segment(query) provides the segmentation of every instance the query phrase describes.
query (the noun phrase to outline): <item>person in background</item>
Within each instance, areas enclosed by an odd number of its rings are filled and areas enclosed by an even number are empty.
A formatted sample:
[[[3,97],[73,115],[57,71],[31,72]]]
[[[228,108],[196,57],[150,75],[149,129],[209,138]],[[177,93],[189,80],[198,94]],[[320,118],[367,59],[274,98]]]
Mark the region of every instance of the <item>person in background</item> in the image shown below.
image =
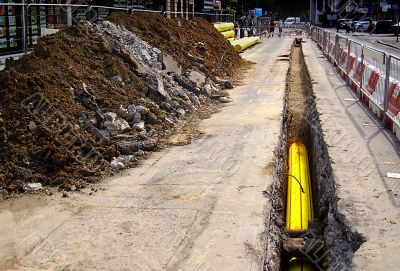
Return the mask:
[[[283,22],[281,18],[279,21],[279,37],[282,37],[283,26]]]
[[[269,30],[269,34],[268,36],[269,38],[272,34],[272,38],[274,36],[275,24],[274,20],[272,18],[269,24],[270,29]]]

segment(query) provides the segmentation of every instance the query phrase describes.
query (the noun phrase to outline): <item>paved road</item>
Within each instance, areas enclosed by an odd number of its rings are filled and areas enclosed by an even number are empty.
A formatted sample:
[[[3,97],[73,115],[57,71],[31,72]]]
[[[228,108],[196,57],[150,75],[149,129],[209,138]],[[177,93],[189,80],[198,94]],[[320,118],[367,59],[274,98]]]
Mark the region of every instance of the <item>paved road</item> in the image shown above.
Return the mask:
[[[0,269],[35,270],[164,270],[262,270],[264,250],[265,224],[269,203],[262,193],[272,181],[271,173],[274,149],[277,145],[288,61],[277,61],[278,56],[289,53],[291,39],[264,39],[262,43],[244,53],[242,57],[257,63],[248,73],[242,85],[230,91],[233,102],[224,107],[221,111],[201,123],[202,137],[188,145],[176,147],[154,154],[140,167],[126,171],[123,176],[114,177],[95,186],[99,191],[89,197],[89,190],[73,194],[67,199],[63,199],[59,193],[53,196],[29,196],[0,204]]]
[[[394,55],[400,58],[400,50],[395,48],[390,47],[379,43],[376,41],[380,41],[398,46],[399,48],[400,46],[400,42],[395,43],[396,39],[397,38],[393,35],[383,34],[374,34],[370,35],[369,33],[359,32],[354,32],[346,33],[345,31],[341,30],[340,31],[339,35],[345,36],[355,41],[360,43],[365,44],[371,47]],[[336,33],[336,29],[326,29],[335,33]]]

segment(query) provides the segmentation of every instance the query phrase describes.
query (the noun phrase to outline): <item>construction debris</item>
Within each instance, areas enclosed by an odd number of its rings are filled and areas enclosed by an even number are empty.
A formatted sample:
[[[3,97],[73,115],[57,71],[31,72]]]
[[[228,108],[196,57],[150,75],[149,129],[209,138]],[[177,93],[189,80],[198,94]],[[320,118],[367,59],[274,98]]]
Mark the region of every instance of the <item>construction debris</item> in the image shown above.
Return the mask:
[[[40,40],[34,52],[10,64],[0,75],[0,138],[2,142],[0,149],[0,188],[12,192],[21,188],[27,183],[39,183],[43,185],[59,185],[65,189],[80,182],[91,182],[108,174],[137,164],[144,153],[158,149],[160,141],[179,129],[186,119],[211,102],[211,94],[218,91],[218,86],[231,86],[231,82],[217,77],[229,78],[243,62],[238,55],[213,26],[201,19],[188,20],[168,20],[158,15],[132,15],[122,13],[112,15],[108,21],[75,26]],[[158,29],[158,31],[145,31],[150,28]],[[225,61],[217,60],[223,54]],[[32,186],[24,186],[28,191]]]

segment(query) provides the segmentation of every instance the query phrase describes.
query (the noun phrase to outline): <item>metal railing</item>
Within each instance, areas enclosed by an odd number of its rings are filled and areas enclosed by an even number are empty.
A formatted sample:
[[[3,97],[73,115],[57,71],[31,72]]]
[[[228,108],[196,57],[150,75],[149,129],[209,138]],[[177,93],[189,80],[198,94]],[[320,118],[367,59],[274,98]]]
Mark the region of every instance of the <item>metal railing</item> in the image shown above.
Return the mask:
[[[73,25],[74,23],[101,20],[112,11],[124,11],[132,13],[158,13],[166,17],[181,17],[186,19],[190,19],[196,17],[200,17],[212,22],[235,22],[235,14],[208,13],[188,12],[166,12],[153,10],[119,7],[112,7],[96,5],[82,4],[58,4],[36,3],[26,4],[28,3],[0,3],[0,6],[8,6],[21,8],[16,16],[18,19],[18,26],[14,27],[16,34],[11,40],[19,44],[15,50],[0,53],[0,59],[13,58],[13,56],[27,53],[36,42],[37,37],[42,36],[46,29],[61,29],[65,27]],[[54,8],[53,13],[49,15],[45,9]],[[48,17],[53,17],[54,24],[46,21]],[[45,22],[40,21],[43,17]]]
[[[310,35],[312,39],[324,53],[329,60],[338,68],[341,74],[353,89],[358,93],[359,99],[365,102],[369,107],[382,121],[382,125],[386,127],[389,125],[394,124],[393,130],[397,129],[400,137],[400,58],[396,56],[351,39],[334,32],[317,27],[311,27],[310,31]]]
[[[189,12],[181,11],[165,11],[164,13],[163,11],[163,16],[169,18],[179,18],[190,19],[196,17],[202,18],[205,19],[211,23],[220,22],[234,22],[235,20],[235,14],[230,14],[212,13],[203,12],[205,13],[194,12],[188,11]]]

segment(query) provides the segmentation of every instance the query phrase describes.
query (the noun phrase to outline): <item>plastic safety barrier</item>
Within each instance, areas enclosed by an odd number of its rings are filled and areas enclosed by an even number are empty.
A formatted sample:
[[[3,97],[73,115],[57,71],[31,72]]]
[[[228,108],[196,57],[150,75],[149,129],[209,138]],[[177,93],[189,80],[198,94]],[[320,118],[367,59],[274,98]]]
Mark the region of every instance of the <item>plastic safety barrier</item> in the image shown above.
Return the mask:
[[[388,95],[388,112],[394,117],[395,117],[399,114],[400,110],[400,82],[396,81],[394,81],[391,85]]]
[[[361,78],[362,78],[366,65],[366,62],[364,61],[361,62],[361,58],[358,58],[356,62],[355,69],[353,74],[350,74],[350,78],[352,79],[352,85],[353,89],[357,90],[358,87],[360,87]]]
[[[370,96],[370,101],[369,106],[372,111],[376,115],[380,118],[384,117],[383,116],[384,101],[385,93],[385,84],[386,76],[382,75],[383,76],[379,76],[376,88],[371,97]],[[393,81],[393,79],[390,80]]]
[[[347,65],[346,69],[348,73],[352,70],[354,69],[355,64],[356,60],[356,56],[354,54],[350,54],[350,59]]]
[[[364,82],[366,82],[363,88],[369,95],[373,95],[372,94],[375,90],[380,74],[377,68],[369,64],[367,64],[364,73],[365,77]]]
[[[355,91],[360,95],[359,98],[366,102],[371,110],[376,115],[382,120],[382,124],[393,130],[400,141],[400,57],[362,43],[345,36],[326,30],[316,27],[311,27],[311,35],[313,40],[317,43],[319,48],[324,52],[326,57],[339,68],[339,72],[352,88]]]
[[[340,66],[343,67],[345,66],[347,59],[348,53],[347,49],[341,49],[339,63]]]

